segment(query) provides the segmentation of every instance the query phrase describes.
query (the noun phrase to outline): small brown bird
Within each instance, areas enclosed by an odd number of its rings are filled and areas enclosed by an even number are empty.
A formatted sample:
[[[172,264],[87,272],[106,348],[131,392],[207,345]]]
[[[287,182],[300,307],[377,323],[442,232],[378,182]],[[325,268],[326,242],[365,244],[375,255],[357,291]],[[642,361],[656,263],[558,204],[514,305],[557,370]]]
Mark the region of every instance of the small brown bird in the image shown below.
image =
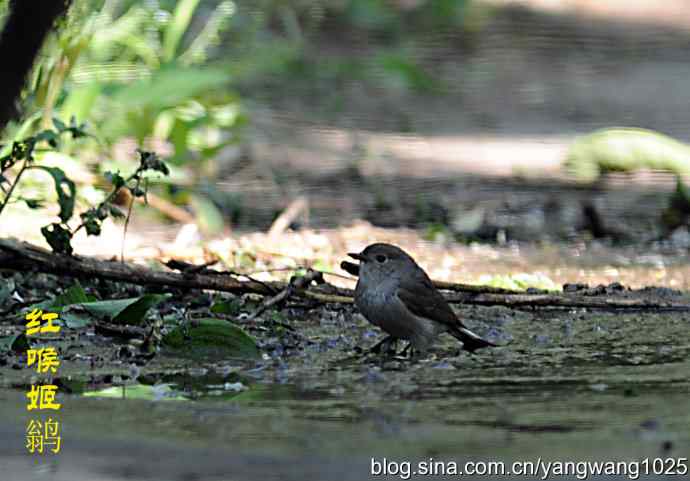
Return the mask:
[[[471,352],[481,348],[496,345],[485,340],[465,327],[440,293],[434,286],[425,271],[403,250],[393,245],[382,243],[368,245],[361,253],[348,253],[349,256],[360,261],[359,276],[355,292],[355,303],[363,315],[373,324],[379,327],[391,336],[381,342],[388,343],[401,339],[408,340],[413,348],[420,351],[426,351],[440,333],[447,332],[462,342],[464,349]]]

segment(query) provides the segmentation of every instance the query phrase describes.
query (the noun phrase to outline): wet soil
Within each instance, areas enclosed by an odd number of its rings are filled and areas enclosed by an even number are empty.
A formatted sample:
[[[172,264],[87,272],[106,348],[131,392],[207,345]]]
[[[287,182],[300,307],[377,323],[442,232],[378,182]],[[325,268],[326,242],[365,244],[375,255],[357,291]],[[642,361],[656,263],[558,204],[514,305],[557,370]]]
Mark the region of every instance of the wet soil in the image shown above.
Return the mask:
[[[436,459],[460,463],[469,460],[638,460],[648,457],[684,456],[690,449],[690,361],[690,312],[609,312],[585,309],[511,309],[504,307],[456,306],[456,311],[469,326],[503,346],[471,355],[459,351],[456,340],[444,337],[429,355],[415,361],[401,356],[387,359],[361,353],[381,337],[350,305],[306,306],[295,304],[240,325],[257,340],[264,356],[259,360],[224,359],[190,360],[162,353],[135,369],[122,350],[123,341],[96,334],[92,328],[67,329],[61,344],[64,355],[59,378],[64,445],[60,456],[27,457],[22,434],[28,418],[24,393],[33,375],[18,356],[6,355],[0,370],[2,430],[0,456],[14,479],[97,480],[150,479],[194,479],[201,480],[274,478],[279,479],[367,479],[371,458],[404,461]],[[192,303],[198,313],[208,308],[208,294],[180,293],[161,312]],[[688,295],[664,288],[620,294],[688,303]],[[169,385],[169,392],[148,400],[128,399],[127,391],[141,385]],[[121,385],[122,395],[114,398],[87,397],[83,394]],[[586,266],[565,263],[551,266],[571,273]],[[632,275],[648,268],[630,265],[620,269]],[[1,325],[5,335],[21,327],[6,322]],[[687,267],[678,267],[677,276],[690,280]],[[531,255],[550,255],[533,247]]]

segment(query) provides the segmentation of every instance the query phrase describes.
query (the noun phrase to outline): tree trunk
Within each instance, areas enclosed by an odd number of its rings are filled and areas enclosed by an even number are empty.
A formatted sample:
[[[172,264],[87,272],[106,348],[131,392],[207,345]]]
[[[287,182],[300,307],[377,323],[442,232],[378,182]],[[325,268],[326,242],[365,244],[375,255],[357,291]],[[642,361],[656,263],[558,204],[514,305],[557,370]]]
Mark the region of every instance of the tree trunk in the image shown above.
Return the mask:
[[[45,38],[57,20],[64,15],[71,4],[71,0],[53,0],[37,2],[26,0],[11,0],[9,4],[9,11],[5,25],[0,38],[0,61],[2,66],[0,72],[0,132],[4,129],[7,123],[17,115],[16,102],[19,96]]]

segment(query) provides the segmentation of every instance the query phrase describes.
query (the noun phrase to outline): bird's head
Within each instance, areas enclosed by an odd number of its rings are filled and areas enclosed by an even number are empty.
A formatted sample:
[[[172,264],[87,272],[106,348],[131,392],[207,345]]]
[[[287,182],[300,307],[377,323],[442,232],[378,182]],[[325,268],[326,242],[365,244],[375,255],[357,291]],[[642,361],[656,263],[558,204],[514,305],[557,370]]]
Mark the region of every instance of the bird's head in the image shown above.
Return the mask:
[[[361,253],[349,253],[348,255],[353,258],[360,261],[359,274],[360,278],[364,278],[368,281],[377,282],[392,278],[400,278],[417,268],[415,261],[404,251],[398,247],[390,244],[382,243],[376,243],[368,246]]]

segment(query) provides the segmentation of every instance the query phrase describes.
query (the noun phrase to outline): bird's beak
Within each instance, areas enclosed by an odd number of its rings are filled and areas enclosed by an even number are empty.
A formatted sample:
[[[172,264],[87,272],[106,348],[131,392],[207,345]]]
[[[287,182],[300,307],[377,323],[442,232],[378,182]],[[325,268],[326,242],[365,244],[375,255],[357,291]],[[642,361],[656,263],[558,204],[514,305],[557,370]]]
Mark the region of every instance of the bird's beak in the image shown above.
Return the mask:
[[[350,257],[351,257],[362,262],[364,262],[366,261],[366,257],[360,253],[350,253],[346,254]]]

